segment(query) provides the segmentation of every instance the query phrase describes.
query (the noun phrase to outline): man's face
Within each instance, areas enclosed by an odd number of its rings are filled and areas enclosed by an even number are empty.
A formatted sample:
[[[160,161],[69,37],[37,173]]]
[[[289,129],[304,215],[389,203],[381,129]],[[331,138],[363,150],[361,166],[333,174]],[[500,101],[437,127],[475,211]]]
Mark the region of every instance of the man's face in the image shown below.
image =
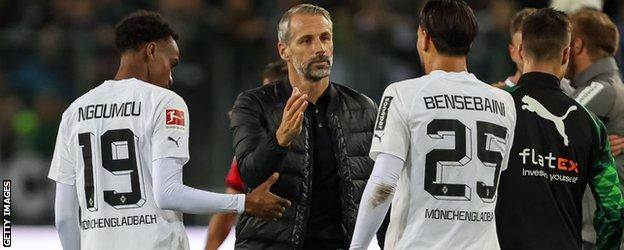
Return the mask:
[[[171,38],[153,43],[153,52],[149,51],[151,50],[150,45],[148,45],[148,59],[147,63],[148,71],[148,78],[151,83],[166,88],[170,88],[173,83],[172,74],[172,69],[178,64],[180,53],[176,41]]]
[[[291,36],[284,53],[288,58],[284,59],[292,64],[299,75],[312,82],[316,82],[330,75],[331,68],[333,61],[333,40],[331,23],[321,15],[296,14],[291,17],[290,24],[290,28]]]
[[[520,56],[520,46],[522,42],[522,34],[519,30],[518,32],[514,33],[512,37],[511,43],[509,46],[509,51],[511,59],[515,64],[517,68],[517,71],[522,72],[523,72],[523,64],[522,60]]]

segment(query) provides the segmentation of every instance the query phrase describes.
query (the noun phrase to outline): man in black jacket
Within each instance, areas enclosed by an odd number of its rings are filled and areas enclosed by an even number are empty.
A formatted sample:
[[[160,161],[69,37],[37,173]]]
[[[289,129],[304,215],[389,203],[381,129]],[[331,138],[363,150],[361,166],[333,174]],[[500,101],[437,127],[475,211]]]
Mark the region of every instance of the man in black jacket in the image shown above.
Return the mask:
[[[235,153],[238,160],[241,176],[249,188],[256,187],[273,172],[280,172],[280,178],[271,191],[290,200],[293,204],[278,221],[268,222],[244,214],[237,226],[236,249],[342,249],[347,247],[353,232],[359,202],[367,180],[372,170],[373,162],[367,156],[372,138],[373,126],[376,114],[376,105],[367,97],[349,88],[329,81],[333,55],[332,21],[328,12],[320,7],[303,3],[292,8],[283,15],[278,28],[278,50],[281,57],[288,65],[288,78],[241,94],[234,104],[231,122],[234,138]]]

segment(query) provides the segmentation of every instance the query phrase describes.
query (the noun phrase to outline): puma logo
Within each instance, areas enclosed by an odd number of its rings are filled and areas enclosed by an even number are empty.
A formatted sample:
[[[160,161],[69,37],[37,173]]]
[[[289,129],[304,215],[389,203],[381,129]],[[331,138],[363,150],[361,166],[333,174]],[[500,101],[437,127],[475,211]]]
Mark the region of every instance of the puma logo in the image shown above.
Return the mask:
[[[168,137],[168,141],[169,140],[175,143],[178,148],[179,146],[179,141],[181,137],[178,137],[177,141],[176,139],[175,141],[172,137]]]
[[[538,101],[527,95],[526,95],[520,100],[525,104],[520,107],[524,110],[527,110],[535,113],[539,116],[545,119],[549,120],[553,122],[557,130],[563,138],[565,146],[568,146],[569,142],[568,137],[565,132],[565,126],[564,121],[568,115],[572,111],[577,110],[577,107],[573,105],[569,107],[565,114],[563,116],[559,117],[555,115],[550,112],[540,103]]]
[[[382,136],[385,134],[381,133],[383,134],[379,134],[375,133],[374,136],[374,138],[380,139],[379,140],[381,143]]]

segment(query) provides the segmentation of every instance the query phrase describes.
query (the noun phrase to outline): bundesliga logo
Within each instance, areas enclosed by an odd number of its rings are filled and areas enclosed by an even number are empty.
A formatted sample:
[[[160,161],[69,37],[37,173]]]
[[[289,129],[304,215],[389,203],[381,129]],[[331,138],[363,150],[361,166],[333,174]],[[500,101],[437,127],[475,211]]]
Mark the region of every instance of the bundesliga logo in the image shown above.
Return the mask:
[[[185,126],[185,122],[184,111],[176,109],[166,109],[166,115],[165,124],[168,126],[172,125],[175,126]]]

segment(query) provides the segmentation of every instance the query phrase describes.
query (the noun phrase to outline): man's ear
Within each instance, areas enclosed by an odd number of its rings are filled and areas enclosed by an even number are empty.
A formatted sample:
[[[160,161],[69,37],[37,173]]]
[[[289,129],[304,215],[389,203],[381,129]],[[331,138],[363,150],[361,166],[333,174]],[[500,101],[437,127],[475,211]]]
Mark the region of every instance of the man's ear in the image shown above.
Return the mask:
[[[570,56],[571,51],[571,47],[567,47],[561,52],[563,53],[562,58],[561,65],[564,65],[568,63]]]
[[[521,61],[524,61],[524,56],[525,58],[524,51],[523,46],[525,46],[521,43],[518,47],[518,54]]]
[[[432,46],[432,43],[431,38],[424,29],[421,29],[421,31],[423,35],[424,40],[423,43],[423,51],[428,52],[430,50],[430,46]]]
[[[156,43],[154,42],[150,42],[146,44],[145,49],[145,54],[147,59],[152,61],[155,56],[155,51]]]
[[[569,52],[572,53],[575,55],[581,54],[582,51],[584,47],[584,43],[583,40],[578,37],[576,38],[575,38],[573,42],[572,48],[573,49]]]
[[[287,61],[289,61],[291,54],[290,50],[287,44],[285,43],[281,43],[280,41],[277,46],[278,52],[282,60]]]

